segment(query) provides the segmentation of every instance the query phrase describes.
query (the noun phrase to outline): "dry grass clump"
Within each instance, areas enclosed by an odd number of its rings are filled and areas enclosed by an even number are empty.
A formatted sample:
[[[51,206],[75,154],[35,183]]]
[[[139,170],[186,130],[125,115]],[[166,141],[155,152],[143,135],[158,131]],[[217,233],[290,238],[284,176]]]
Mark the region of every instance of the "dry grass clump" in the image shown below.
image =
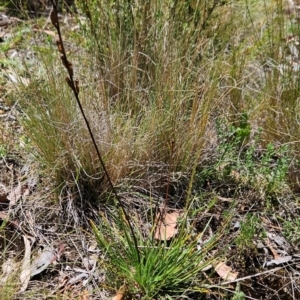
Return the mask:
[[[85,17],[80,19],[81,48],[69,52],[80,86],[80,96],[97,142],[114,183],[121,183],[124,178],[146,178],[145,166],[151,164],[166,167],[160,168],[162,173],[181,171],[188,172],[199,163],[204,150],[212,146],[211,140],[217,138],[212,128],[219,115],[236,125],[244,112],[248,115],[251,137],[262,129],[260,147],[265,148],[268,143],[293,143],[298,140],[298,124],[293,117],[298,112],[297,99],[297,79],[289,65],[284,40],[287,30],[282,6],[272,2],[244,2],[226,3],[219,0],[207,5],[201,1],[192,3],[167,1],[146,3],[138,0],[132,7],[125,1],[108,5],[99,0],[87,1],[77,1],[78,8]],[[64,74],[54,50],[41,54],[39,76],[32,76],[30,85],[22,89],[22,100],[24,94],[32,100],[20,102],[25,113],[24,123],[41,159],[53,170],[60,183],[80,179],[91,184],[94,190],[93,178],[102,179],[101,167],[68,86],[64,82]]]
[[[210,19],[218,10],[220,5],[206,8],[207,17],[200,21],[196,17],[200,12],[200,7],[193,8],[184,3],[173,5],[168,2],[161,5],[137,3],[133,10],[125,3],[110,7],[99,1],[79,1],[78,5],[88,17],[81,24],[88,50],[79,50],[81,58],[71,55],[77,77],[80,82],[80,96],[98,144],[114,183],[132,174],[136,177],[143,176],[145,163],[164,165],[167,171],[188,171],[199,162],[201,152],[205,144],[205,134],[210,112],[215,106],[219,98],[217,89],[219,78],[213,62],[215,58],[204,54],[214,50],[208,39],[210,31],[205,29]],[[54,172],[61,182],[84,178],[89,179],[102,177],[101,169],[78,110],[64,81],[64,76],[57,62],[55,52],[43,57],[42,64],[47,71],[41,76],[47,76],[45,81],[32,77],[30,85],[22,89],[21,104],[25,114],[23,121],[32,142],[36,147],[39,156]],[[28,97],[31,101],[23,101]]]
[[[88,1],[77,1],[78,8],[83,15],[79,20],[81,45],[71,46],[68,53],[80,86],[80,97],[98,146],[113,182],[120,187],[126,182],[126,189],[131,181],[144,182],[156,177],[158,181],[167,175],[180,171],[190,175],[204,158],[210,157],[210,166],[224,165],[224,157],[216,154],[215,148],[227,144],[231,163],[240,164],[242,154],[255,161],[255,151],[268,152],[269,143],[275,145],[273,156],[279,155],[281,145],[290,144],[289,151],[296,149],[298,138],[298,120],[292,117],[298,114],[297,93],[297,78],[290,64],[290,56],[295,59],[296,53],[290,54],[283,39],[289,31],[296,30],[286,20],[282,6],[275,3],[238,1],[234,3],[217,2],[205,6],[201,0],[195,4],[166,2],[145,3],[137,1],[132,7],[126,1],[108,5],[98,0]],[[92,191],[92,197],[99,195],[107,188],[101,166],[80,113],[65,80],[65,71],[61,65],[54,45],[50,51],[44,51],[37,57],[41,64],[31,77],[31,84],[20,89],[19,99],[24,113],[23,124],[38,156],[61,184],[76,183],[76,187]],[[219,121],[235,129],[228,131],[234,134],[223,139],[215,131]],[[255,170],[247,165],[244,178],[252,178]],[[246,128],[241,128],[240,119],[247,115]],[[256,149],[249,155],[247,151],[255,145]],[[286,164],[281,172],[286,175]]]

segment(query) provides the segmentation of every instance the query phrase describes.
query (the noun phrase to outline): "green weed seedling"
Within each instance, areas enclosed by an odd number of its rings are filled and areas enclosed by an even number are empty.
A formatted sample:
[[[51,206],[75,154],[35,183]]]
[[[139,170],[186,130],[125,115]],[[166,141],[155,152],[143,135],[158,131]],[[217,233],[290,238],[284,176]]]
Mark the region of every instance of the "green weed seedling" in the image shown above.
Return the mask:
[[[245,221],[241,222],[241,224],[240,231],[238,236],[235,240],[236,245],[241,249],[250,249],[254,247],[256,247],[255,246],[253,242],[256,235],[260,234],[261,228],[260,224],[261,222],[259,218],[254,215],[248,214],[246,217]]]
[[[7,147],[4,145],[0,145],[0,159],[4,158],[7,154]]]
[[[288,148],[285,144],[277,149],[276,150],[273,144],[268,144],[266,151],[262,157],[261,162],[261,167],[260,172],[264,175],[268,182],[267,191],[270,195],[270,193],[278,191],[286,183],[288,170],[290,161],[290,157],[288,155]]]
[[[250,136],[251,130],[247,114],[243,113],[238,126],[232,125],[225,122],[221,124],[221,120],[218,124],[219,145],[218,149],[219,155],[219,161],[217,165],[222,167],[222,175],[226,178],[233,178],[239,186],[247,186],[257,190],[263,196],[270,196],[280,192],[287,182],[287,178],[290,161],[290,148],[286,145],[282,145],[275,147],[273,143],[268,143],[265,150],[261,150],[259,155],[257,149],[260,146],[263,132],[261,129],[255,134],[251,143],[246,143]]]
[[[219,154],[219,164],[224,166],[224,175],[228,176],[235,167],[239,165],[241,151],[250,135],[251,131],[251,126],[248,120],[248,115],[245,111],[241,115],[237,125],[228,123],[226,120],[221,119],[217,121],[217,129],[219,140],[218,150]]]
[[[296,218],[292,220],[284,220],[283,225],[283,231],[284,235],[287,239],[288,240],[293,243],[299,243],[300,239],[300,220]]]
[[[236,288],[234,292],[234,294],[232,298],[229,300],[245,300],[245,295],[241,290],[239,281],[236,286]]]

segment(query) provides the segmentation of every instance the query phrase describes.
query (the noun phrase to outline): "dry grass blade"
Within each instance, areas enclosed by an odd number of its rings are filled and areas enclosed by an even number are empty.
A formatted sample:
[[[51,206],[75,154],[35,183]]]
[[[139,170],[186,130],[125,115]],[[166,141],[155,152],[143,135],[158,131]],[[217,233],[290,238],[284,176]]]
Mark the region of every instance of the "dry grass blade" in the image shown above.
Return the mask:
[[[25,250],[20,277],[20,281],[21,285],[20,292],[24,292],[27,288],[31,275],[31,247],[29,239],[24,235],[23,236],[24,243],[25,247]]]

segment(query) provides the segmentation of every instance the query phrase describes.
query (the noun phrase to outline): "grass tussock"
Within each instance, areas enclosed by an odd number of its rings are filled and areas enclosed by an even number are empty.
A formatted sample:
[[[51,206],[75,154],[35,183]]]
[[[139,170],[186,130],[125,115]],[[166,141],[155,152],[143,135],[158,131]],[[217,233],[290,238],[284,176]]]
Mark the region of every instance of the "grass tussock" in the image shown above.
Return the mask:
[[[143,177],[146,163],[165,165],[168,171],[188,171],[200,161],[203,150],[211,146],[212,133],[208,128],[220,115],[236,126],[243,114],[247,114],[251,133],[262,131],[260,143],[263,148],[269,143],[288,143],[296,146],[298,127],[294,117],[297,109],[297,79],[287,62],[285,45],[282,7],[273,3],[261,3],[263,10],[258,10],[258,5],[248,2],[224,3],[220,1],[207,5],[202,1],[189,3],[157,2],[147,3],[138,2],[132,7],[123,1],[109,5],[96,1],[78,1],[78,6],[85,15],[80,24],[84,38],[77,55],[70,52],[80,84],[80,95],[93,131],[114,182],[130,176]],[[57,59],[54,47],[42,56],[44,74],[46,83],[32,77],[31,84],[22,91],[31,101],[20,101],[28,117],[23,120],[33,144],[37,146],[40,157],[53,169],[60,180],[69,179],[86,174],[93,177],[101,177],[100,167],[78,109],[65,83],[61,68],[55,63]]]
[[[216,106],[219,100],[217,88],[219,79],[217,68],[211,65],[214,58],[203,56],[204,48],[209,52],[208,37],[202,31],[211,16],[199,21],[196,17],[201,7],[193,8],[183,3],[173,6],[171,2],[163,5],[137,3],[133,9],[124,2],[110,6],[98,1],[81,2],[77,4],[88,17],[81,23],[87,49],[80,49],[80,54],[91,59],[80,59],[72,55],[80,82],[80,95],[98,144],[114,182],[131,175],[144,177],[144,164],[164,165],[167,171],[188,171],[199,161],[201,152],[206,142],[205,134],[211,112]],[[57,176],[62,180],[70,180],[70,175],[74,176],[86,174],[97,177],[101,171],[86,130],[73,100],[59,68],[55,62],[56,56],[54,52],[43,56],[47,79],[43,84],[33,77],[30,86],[25,88],[25,92],[32,100],[24,105],[27,117],[24,117],[24,125],[30,129],[29,134],[33,144],[37,146],[39,156],[55,170]],[[220,4],[205,10],[217,11]]]
[[[206,257],[207,253],[213,249],[221,235],[221,231],[212,238],[205,241],[201,248],[198,243],[202,239],[209,224],[200,234],[196,235],[185,226],[183,221],[179,227],[179,235],[176,239],[169,241],[158,241],[153,238],[153,232],[145,228],[141,228],[141,221],[136,218],[132,218],[137,237],[139,248],[134,247],[134,243],[132,237],[129,233],[129,228],[126,222],[122,221],[122,214],[117,213],[116,217],[102,218],[102,225],[98,228],[94,223],[92,226],[98,243],[104,251],[104,255],[101,263],[107,270],[107,282],[112,289],[118,289],[124,282],[127,289],[123,290],[124,294],[130,293],[132,298],[153,299],[160,295],[187,295],[193,291],[187,287],[192,285],[200,287],[203,283],[203,277],[196,277],[206,268],[211,264],[216,264],[216,256],[209,258]]]

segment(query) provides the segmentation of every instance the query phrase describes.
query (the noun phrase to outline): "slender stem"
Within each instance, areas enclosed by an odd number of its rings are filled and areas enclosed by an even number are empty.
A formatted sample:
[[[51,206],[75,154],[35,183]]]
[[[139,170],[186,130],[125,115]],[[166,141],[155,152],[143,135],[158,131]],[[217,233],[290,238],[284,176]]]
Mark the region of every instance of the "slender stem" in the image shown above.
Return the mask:
[[[98,157],[102,168],[106,176],[112,191],[118,203],[119,204],[128,224],[131,232],[135,247],[137,251],[138,260],[139,264],[141,260],[140,257],[140,252],[138,246],[137,239],[133,228],[130,221],[130,218],[127,213],[125,207],[112,182],[111,178],[103,160],[102,156],[100,152],[93,134],[88,120],[85,113],[79,98],[79,90],[78,81],[74,81],[72,64],[68,61],[67,56],[62,38],[59,21],[58,22],[57,4],[57,0],[52,0],[52,6],[51,19],[52,23],[56,29],[58,34],[59,39],[57,43],[59,51],[62,55],[61,58],[64,65],[68,72],[69,77],[66,79],[68,84],[73,92],[87,128]]]

